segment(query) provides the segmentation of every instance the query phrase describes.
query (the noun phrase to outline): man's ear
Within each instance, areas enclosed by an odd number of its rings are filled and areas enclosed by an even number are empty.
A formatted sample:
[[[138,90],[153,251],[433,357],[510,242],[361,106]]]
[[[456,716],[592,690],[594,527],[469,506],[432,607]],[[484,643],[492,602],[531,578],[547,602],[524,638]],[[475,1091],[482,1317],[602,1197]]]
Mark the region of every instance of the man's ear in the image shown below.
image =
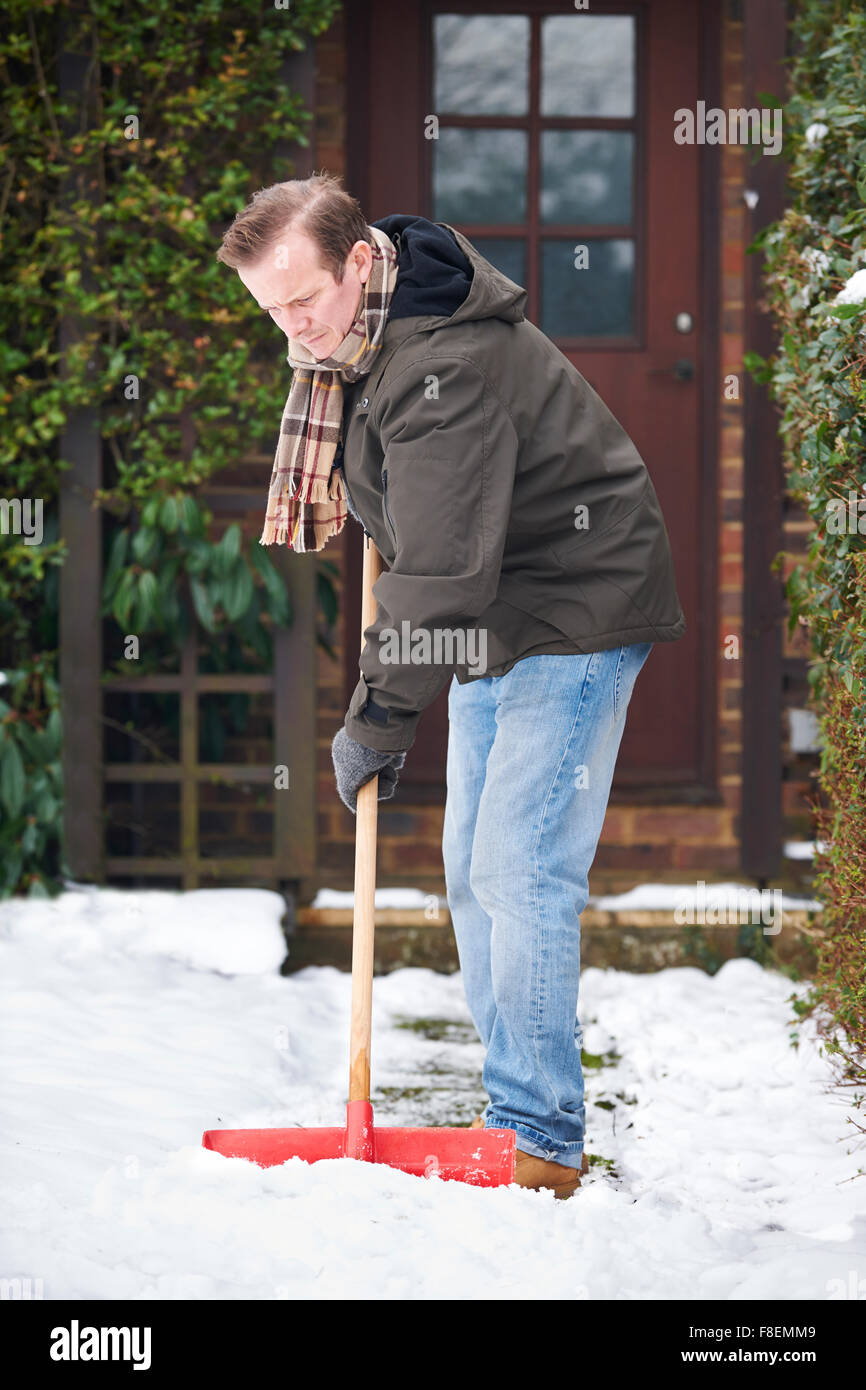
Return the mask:
[[[354,257],[354,263],[362,283],[366,283],[372,269],[373,261],[372,249],[367,241],[360,240],[355,243],[350,252],[350,257]]]

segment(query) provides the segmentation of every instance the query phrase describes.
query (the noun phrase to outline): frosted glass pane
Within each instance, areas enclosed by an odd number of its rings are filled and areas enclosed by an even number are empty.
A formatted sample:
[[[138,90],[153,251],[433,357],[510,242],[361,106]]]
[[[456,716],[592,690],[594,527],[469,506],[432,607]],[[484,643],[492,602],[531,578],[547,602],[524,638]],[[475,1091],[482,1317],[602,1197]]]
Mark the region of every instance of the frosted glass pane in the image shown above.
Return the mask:
[[[518,130],[495,130],[445,127],[440,129],[438,140],[433,141],[433,220],[453,223],[507,223],[524,221],[526,216],[527,134]]]
[[[548,223],[631,223],[632,166],[634,138],[629,131],[566,131],[544,131],[541,138],[542,174],[540,205],[542,221]]]
[[[588,267],[580,269],[575,267],[574,241],[546,239],[541,245],[542,330],[551,337],[586,336],[597,337],[630,335],[634,332],[633,311],[634,243],[632,239],[587,239],[582,243],[588,247]]]
[[[545,17],[542,21],[541,84],[541,114],[553,116],[632,117],[635,112],[635,23],[633,15],[600,15],[577,14]]]
[[[436,14],[433,23],[434,51],[434,114],[505,115],[525,116],[528,109],[529,18],[521,15],[488,15]]]

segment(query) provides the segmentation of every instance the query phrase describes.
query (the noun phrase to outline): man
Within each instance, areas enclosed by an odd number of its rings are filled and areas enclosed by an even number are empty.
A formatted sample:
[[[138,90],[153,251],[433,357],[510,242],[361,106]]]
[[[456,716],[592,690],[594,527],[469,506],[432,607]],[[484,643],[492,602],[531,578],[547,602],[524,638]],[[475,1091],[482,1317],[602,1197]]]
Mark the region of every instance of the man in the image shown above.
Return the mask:
[[[569,1196],[584,1170],[585,1109],[577,1014],[581,919],[630,696],[653,643],[676,640],[685,632],[666,529],[650,477],[631,440],[578,371],[524,315],[526,292],[498,271],[456,229],[412,215],[390,215],[371,225],[334,178],[319,176],[264,188],[233,222],[218,253],[287,336],[294,377],[284,413],[262,541],[315,551],[341,530],[349,507],[391,568],[376,582],[377,618],[366,630],[359,681],[332,750],[339,794],[354,813],[358,788],[378,773],[380,800],[392,796],[421,714],[450,678],[446,801],[443,840],[446,885],[469,1008],[486,1050],[483,1079],[490,1102],[478,1123],[517,1131],[517,1183]],[[405,631],[414,645],[394,659],[394,634]]]

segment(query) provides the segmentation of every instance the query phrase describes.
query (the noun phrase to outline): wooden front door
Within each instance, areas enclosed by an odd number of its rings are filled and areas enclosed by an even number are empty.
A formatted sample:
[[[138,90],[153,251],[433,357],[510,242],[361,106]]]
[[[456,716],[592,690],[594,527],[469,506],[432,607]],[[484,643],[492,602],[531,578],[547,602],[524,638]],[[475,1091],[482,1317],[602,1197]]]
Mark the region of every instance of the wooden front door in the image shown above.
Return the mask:
[[[528,290],[528,314],[590,382],[633,439],[652,477],[671,537],[678,591],[689,629],[678,642],[657,644],[638,682],[617,766],[615,794],[696,801],[714,797],[715,661],[716,647],[713,442],[716,389],[708,380],[715,334],[712,269],[716,227],[707,225],[714,168],[705,146],[676,143],[674,113],[709,95],[700,52],[717,7],[688,0],[646,0],[642,3],[594,4],[584,13],[568,1],[437,3],[433,0],[365,0],[350,8],[349,59],[359,76],[349,88],[349,185],[371,222],[392,212],[417,213],[458,227],[488,259]],[[447,721],[447,685],[424,716],[402,779],[413,794],[443,796]],[[347,616],[347,693],[357,682],[358,605]],[[351,594],[360,588],[360,533],[353,538]]]

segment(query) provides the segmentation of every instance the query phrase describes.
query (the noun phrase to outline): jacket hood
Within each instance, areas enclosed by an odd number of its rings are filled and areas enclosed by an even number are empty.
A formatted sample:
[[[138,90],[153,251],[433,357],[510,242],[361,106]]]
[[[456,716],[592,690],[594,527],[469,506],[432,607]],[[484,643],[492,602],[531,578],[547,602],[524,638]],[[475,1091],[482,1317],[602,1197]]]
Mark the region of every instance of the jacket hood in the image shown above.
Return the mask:
[[[421,216],[392,214],[372,224],[387,234],[398,251],[397,280],[388,319],[416,318],[425,320],[424,328],[498,317],[514,324],[524,319],[527,291],[508,278],[479,253],[467,238],[446,223],[434,223]]]

